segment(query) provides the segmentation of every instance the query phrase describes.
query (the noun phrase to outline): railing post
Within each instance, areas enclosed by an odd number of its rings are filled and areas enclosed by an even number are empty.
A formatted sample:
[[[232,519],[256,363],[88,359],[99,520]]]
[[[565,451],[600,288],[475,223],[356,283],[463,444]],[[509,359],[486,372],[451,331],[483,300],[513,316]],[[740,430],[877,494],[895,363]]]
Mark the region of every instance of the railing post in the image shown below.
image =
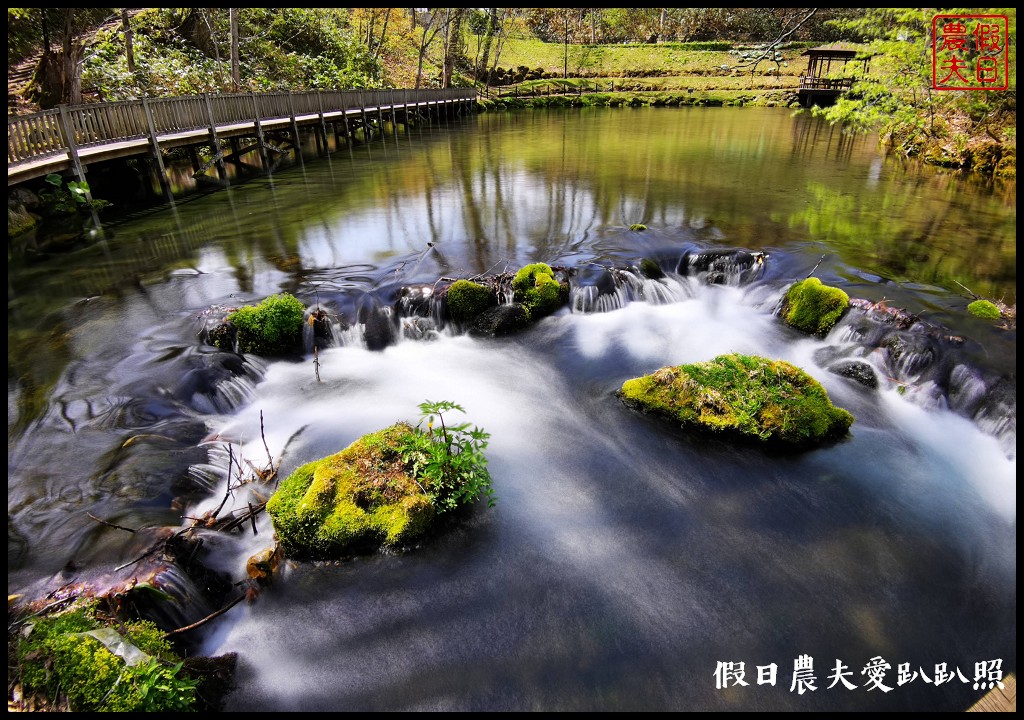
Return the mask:
[[[322,101],[322,92],[317,89],[316,94],[318,102],[320,126],[320,137],[322,138],[323,146],[323,154],[328,154],[327,139],[327,134]]]
[[[292,91],[288,89],[288,98],[290,115],[290,119],[293,136],[293,144],[295,148],[296,154],[300,164],[304,164],[302,156],[301,145],[301,141],[295,115],[294,105]]]
[[[223,153],[216,129],[216,122],[214,116],[210,99],[208,93],[203,93],[209,124],[209,130],[214,157],[221,179],[226,178],[226,170],[223,158]]]
[[[85,196],[90,210],[95,229],[99,232],[103,232],[101,226],[85,176],[84,168],[80,160],[77,149],[77,145],[67,117],[66,108],[62,103],[59,108],[63,129],[70,156],[79,182],[84,183]]]
[[[81,163],[77,149],[77,145],[67,114],[66,106],[61,103],[58,107],[60,115],[62,131],[74,172],[80,182],[85,182],[85,177],[84,168]]]
[[[143,97],[142,102],[147,123],[152,152],[158,168],[160,185],[163,191],[168,200],[173,200],[173,194],[166,173],[166,169],[162,158],[162,154],[156,132],[155,125],[152,114],[147,98]]]
[[[254,125],[257,135],[257,142],[261,158],[265,171],[268,172],[270,168],[260,120],[260,111],[255,92],[250,92],[250,96],[252,101],[254,114]]]

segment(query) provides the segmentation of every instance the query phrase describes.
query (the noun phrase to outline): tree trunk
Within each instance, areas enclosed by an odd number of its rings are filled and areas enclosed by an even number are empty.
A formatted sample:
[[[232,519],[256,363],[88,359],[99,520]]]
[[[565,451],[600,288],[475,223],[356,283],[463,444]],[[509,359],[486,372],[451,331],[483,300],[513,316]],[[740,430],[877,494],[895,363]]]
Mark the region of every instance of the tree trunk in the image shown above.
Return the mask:
[[[372,55],[375,58],[379,57],[382,48],[386,38],[387,29],[389,22],[392,9],[390,8],[386,8],[383,24],[379,39],[375,46],[371,47]]]
[[[240,88],[240,69],[239,46],[238,13],[238,8],[229,8],[229,17],[231,44],[231,68],[232,90],[237,93]]]
[[[483,77],[486,85],[487,75],[487,68],[489,60],[490,52],[496,27],[498,8],[491,8],[487,10],[488,18],[486,29],[482,44],[480,57],[476,69],[477,78]]]
[[[450,88],[453,79],[456,60],[461,53],[462,35],[462,17],[464,12],[464,8],[450,8],[445,10],[445,28],[442,79],[442,88]]]
[[[219,54],[213,39],[213,31],[203,8],[190,8],[178,31],[186,40],[208,57],[218,59]]]
[[[136,70],[133,46],[133,32],[130,25],[127,8],[122,8],[121,13],[122,25],[125,42],[126,56],[127,66],[129,73],[134,74]]]
[[[48,25],[46,17],[46,9],[41,9],[41,24],[44,56],[52,53],[51,43]]]
[[[62,100],[66,103],[72,105],[82,104],[81,77],[81,68],[84,57],[84,46],[75,39],[73,22],[74,8],[65,8],[65,15],[63,49],[63,85]]]

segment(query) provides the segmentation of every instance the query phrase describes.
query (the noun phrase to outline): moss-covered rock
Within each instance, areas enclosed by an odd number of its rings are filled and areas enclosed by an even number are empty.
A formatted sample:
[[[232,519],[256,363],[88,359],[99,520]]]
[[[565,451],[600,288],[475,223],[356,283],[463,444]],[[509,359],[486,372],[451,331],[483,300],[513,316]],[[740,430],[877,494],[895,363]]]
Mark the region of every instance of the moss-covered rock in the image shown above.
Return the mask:
[[[63,612],[35,617],[17,637],[14,648],[9,647],[9,657],[16,656],[14,674],[21,683],[26,695],[38,694],[56,709],[66,708],[74,712],[111,711],[115,712],[186,711],[195,709],[198,682],[181,674],[181,661],[160,629],[152,623],[144,621],[126,621],[100,615],[94,604],[80,602]]]
[[[781,310],[781,315],[787,324],[804,332],[821,336],[827,335],[847,310],[850,302],[849,297],[843,290],[822,284],[817,278],[810,277],[791,286],[787,292]]]
[[[227,321],[235,328],[237,335],[237,348],[239,352],[263,355],[281,355],[301,351],[305,308],[301,301],[287,293],[270,296],[257,305],[240,308],[228,315]],[[216,338],[211,337],[217,346],[225,350],[234,350],[217,343],[227,343],[231,337],[231,332],[217,334]]]
[[[989,301],[980,299],[974,301],[967,306],[968,311],[972,314],[978,317],[988,319],[999,319],[1001,315],[999,308],[993,303]]]
[[[401,448],[417,430],[404,423],[398,423],[388,428],[363,436],[339,453],[304,465],[291,474],[268,501],[267,509],[286,555],[301,558],[324,559],[340,557],[380,546],[401,546],[424,532],[428,527],[435,514],[430,498],[414,477],[410,476],[402,457]]]
[[[9,211],[8,234],[9,238],[24,234],[38,225],[39,218],[32,213],[23,205],[18,205],[13,206],[9,205]]]
[[[639,264],[639,268],[644,277],[651,279],[660,279],[665,277],[665,273],[657,262],[649,258],[642,258]]]
[[[766,444],[794,447],[806,447],[845,435],[854,419],[850,413],[834,406],[820,383],[800,369],[786,362],[738,354],[721,355],[711,361],[687,365],[663,367],[655,373],[625,381],[617,394],[628,406],[676,421],[686,429],[707,431]]]
[[[555,277],[554,271],[546,263],[534,263],[523,267],[515,275],[512,283],[515,300],[522,304],[531,320],[536,320],[552,313],[568,302],[569,296],[569,282],[559,282]]]
[[[457,322],[466,322],[478,316],[488,309],[498,304],[497,296],[493,289],[487,286],[467,280],[456,280],[447,290],[445,294],[447,313],[450,318]]]

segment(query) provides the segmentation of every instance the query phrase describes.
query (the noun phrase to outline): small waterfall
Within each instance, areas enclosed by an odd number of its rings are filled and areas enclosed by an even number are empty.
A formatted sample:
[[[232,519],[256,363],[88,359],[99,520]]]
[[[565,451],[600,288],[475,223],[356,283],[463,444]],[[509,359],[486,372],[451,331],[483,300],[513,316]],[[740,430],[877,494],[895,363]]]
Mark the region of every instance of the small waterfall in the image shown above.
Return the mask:
[[[209,414],[229,413],[253,400],[255,387],[265,374],[266,365],[259,357],[233,354],[205,352],[196,356],[199,360],[195,362],[198,366],[186,372],[173,393],[174,397],[200,413]]]
[[[745,250],[729,249],[714,249],[712,250],[688,251],[683,254],[676,268],[678,274],[686,276],[697,276],[703,283],[734,285],[748,284],[758,278],[762,273],[768,255],[762,252],[749,252]]]
[[[573,312],[589,313],[596,312],[600,313],[620,309],[632,302],[645,302],[655,305],[664,305],[682,301],[693,297],[693,290],[686,278],[671,274],[655,278],[646,276],[635,268],[601,268],[597,274],[592,272],[580,273],[572,284],[570,295],[570,306]]]

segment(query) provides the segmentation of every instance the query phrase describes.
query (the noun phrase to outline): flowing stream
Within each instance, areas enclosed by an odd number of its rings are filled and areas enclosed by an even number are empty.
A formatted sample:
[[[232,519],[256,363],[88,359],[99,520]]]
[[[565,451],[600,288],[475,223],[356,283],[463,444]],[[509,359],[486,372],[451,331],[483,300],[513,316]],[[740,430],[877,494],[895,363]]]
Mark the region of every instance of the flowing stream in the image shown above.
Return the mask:
[[[712,108],[526,112],[464,118],[448,126],[412,129],[249,181],[110,223],[101,239],[54,251],[42,243],[9,263],[9,592],[44,592],[133,559],[139,550],[127,534],[88,517],[132,528],[173,528],[222,504],[230,462],[280,459],[280,476],[401,419],[416,424],[424,400],[451,400],[491,436],[486,452],[497,502],[405,553],[380,553],[338,563],[285,562],[273,585],[188,637],[193,653],[238,653],[237,687],[226,699],[227,711],[546,710],[964,710],[985,691],[974,687],[978,671],[1016,672],[1016,331],[969,315],[961,286],[1015,304],[1015,185],[986,186],[879,156],[874,138],[854,137],[783,109]],[[732,351],[786,360],[810,372],[855,419],[848,437],[806,453],[780,454],[692,435],[624,407],[614,394],[623,381],[668,365],[703,361]],[[446,278],[501,273],[538,260],[572,270],[571,304],[522,332],[498,338],[475,336],[401,300]],[[212,309],[239,306],[285,290],[330,314],[335,333],[316,355],[274,360],[217,351],[200,340]],[[811,274],[861,300],[824,339],[787,328],[775,312],[788,285]],[[204,537],[209,562],[235,580],[244,578],[247,558],[272,544],[269,517],[253,529]],[[688,261],[711,250],[767,252],[764,265],[709,275]],[[871,370],[874,389],[832,370],[850,359]],[[795,663],[807,656],[813,688],[793,685]],[[895,326],[885,307],[913,313],[916,323]],[[637,270],[646,257],[666,274],[653,280]]]

